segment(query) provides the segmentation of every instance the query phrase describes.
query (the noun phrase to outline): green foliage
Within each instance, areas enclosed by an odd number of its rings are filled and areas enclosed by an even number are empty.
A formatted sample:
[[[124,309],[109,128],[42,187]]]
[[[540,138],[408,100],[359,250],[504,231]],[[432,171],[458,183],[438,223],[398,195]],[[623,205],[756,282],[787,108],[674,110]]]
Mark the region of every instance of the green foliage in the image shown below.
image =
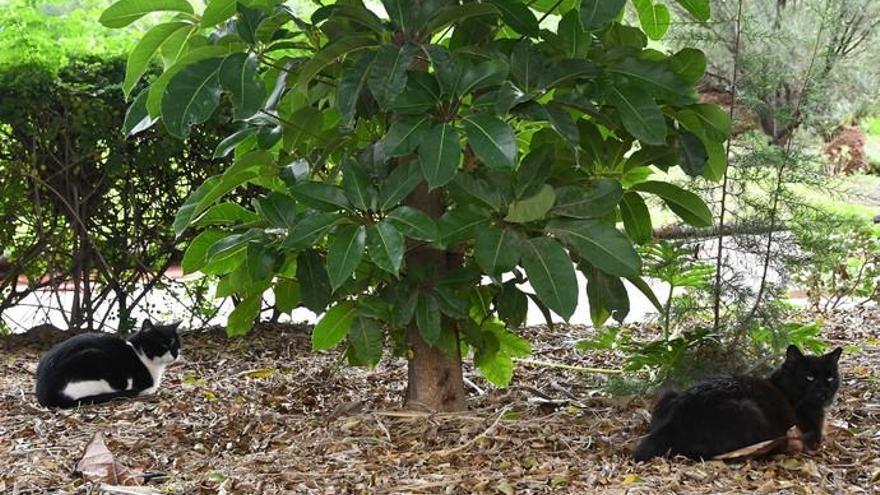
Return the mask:
[[[529,2],[509,0],[472,4],[449,0],[418,3],[383,1],[388,18],[379,17],[357,0],[320,7],[307,22],[276,1],[238,3],[210,0],[202,16],[177,15],[174,20],[191,24],[192,33],[148,88],[144,112],[175,136],[186,137],[228,100],[242,128],[220,145],[215,156],[235,156],[224,173],[206,180],[178,213],[174,228],[179,235],[197,227],[212,205],[235,190],[259,191],[266,198],[287,198],[284,209],[256,208],[257,220],[231,218],[216,227],[227,234],[207,249],[206,264],[225,263],[217,272],[225,278],[247,277],[243,283],[225,284],[241,301],[252,301],[270,287],[296,280],[303,305],[319,313],[335,302],[315,328],[314,347],[328,348],[348,337],[350,363],[372,365],[379,361],[384,332],[392,343],[405,341],[405,329],[414,324],[422,338],[447,353],[472,354],[478,369],[492,382],[505,386],[513,374],[512,358],[529,353],[528,344],[508,330],[523,321],[526,297],[568,319],[578,304],[575,264],[593,279],[595,311],[624,316],[629,306],[620,276],[639,281],[641,262],[631,239],[616,226],[622,214],[628,231],[643,235],[651,221],[642,196],[659,195],[685,221],[699,227],[711,224],[709,210],[696,195],[664,182],[626,179],[649,176],[651,164],[664,169],[682,163],[693,176],[720,172],[704,164],[726,138],[727,121],[692,119],[704,113],[694,89],[702,58],[693,49],[683,58],[648,49],[640,29],[620,24],[625,1],[535,2],[534,10],[559,14],[563,20],[554,30],[540,24]],[[120,23],[146,3],[123,0],[114,7]],[[520,282],[529,281],[536,294],[527,294],[499,279],[511,270]],[[703,21],[709,4],[702,0],[678,2]],[[663,15],[668,9],[655,6],[650,34],[659,38]],[[253,244],[259,246],[260,270],[247,269]],[[296,258],[296,274],[281,274],[284,259]],[[168,1],[150,8],[186,10],[181,3]],[[628,196],[625,215],[619,205]]]

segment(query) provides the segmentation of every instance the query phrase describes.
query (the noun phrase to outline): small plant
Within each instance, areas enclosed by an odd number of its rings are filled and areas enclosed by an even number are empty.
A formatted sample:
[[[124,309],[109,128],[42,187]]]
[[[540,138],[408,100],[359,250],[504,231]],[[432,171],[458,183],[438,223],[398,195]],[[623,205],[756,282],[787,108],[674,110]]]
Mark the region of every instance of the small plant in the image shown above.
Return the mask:
[[[749,334],[751,342],[755,347],[758,354],[766,354],[774,356],[781,356],[789,345],[796,345],[802,350],[807,350],[816,354],[824,353],[825,346],[819,335],[822,330],[822,321],[817,321],[812,323],[792,322],[784,322],[772,327],[758,326],[752,329]]]
[[[862,305],[871,301],[880,302],[880,227],[874,225],[867,219],[853,214],[840,214],[817,210],[799,212],[790,226],[800,248],[801,252],[786,258],[786,263],[794,281],[806,289],[810,304],[813,309],[823,313],[833,310],[846,302]]]

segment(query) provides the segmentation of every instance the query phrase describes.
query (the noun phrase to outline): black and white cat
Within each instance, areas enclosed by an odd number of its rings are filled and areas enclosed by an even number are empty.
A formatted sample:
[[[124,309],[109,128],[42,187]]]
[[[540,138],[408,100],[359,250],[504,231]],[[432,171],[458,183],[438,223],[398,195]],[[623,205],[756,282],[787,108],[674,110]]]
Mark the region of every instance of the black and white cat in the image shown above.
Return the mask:
[[[825,409],[831,402],[839,386],[838,360],[842,352],[840,348],[822,356],[804,356],[796,346],[788,346],[785,362],[766,379],[744,376],[725,377],[705,381],[681,392],[670,391],[659,398],[653,409],[649,435],[640,444],[633,455],[636,460],[645,460],[658,456],[679,454],[696,459],[706,459],[765,441],[785,437],[790,427],[797,426],[801,433],[804,446],[809,450],[817,450],[821,442]]]
[[[58,344],[42,357],[37,370],[36,396],[42,406],[66,408],[84,404],[102,403],[119,398],[127,398],[154,393],[161,383],[166,367],[177,359],[179,351],[178,323],[167,325],[156,325],[145,319],[140,331],[126,340],[110,334],[85,334],[72,337]]]

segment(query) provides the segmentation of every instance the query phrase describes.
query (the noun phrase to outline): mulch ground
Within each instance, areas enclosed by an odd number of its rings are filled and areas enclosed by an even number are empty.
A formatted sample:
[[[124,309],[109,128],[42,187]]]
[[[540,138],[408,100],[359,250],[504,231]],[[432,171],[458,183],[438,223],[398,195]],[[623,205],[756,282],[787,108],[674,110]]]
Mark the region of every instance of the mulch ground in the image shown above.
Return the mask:
[[[825,326],[828,344],[845,346],[841,392],[830,411],[824,447],[816,454],[732,463],[658,459],[646,464],[630,461],[628,451],[648,426],[648,398],[608,397],[601,393],[604,376],[520,363],[510,389],[494,389],[468,367],[469,412],[461,414],[430,414],[402,411],[399,399],[405,386],[405,361],[388,359],[374,371],[340,366],[339,353],[311,353],[307,329],[290,326],[262,327],[245,340],[229,340],[218,330],[183,335],[185,361],[171,368],[156,398],[51,413],[37,406],[33,393],[33,373],[41,349],[31,345],[0,352],[0,494],[103,493],[97,482],[85,480],[73,471],[87,444],[100,431],[117,461],[135,470],[160,474],[135,491],[111,491],[107,493],[219,494],[394,493],[492,494],[549,493],[880,493],[880,387],[877,370],[880,365],[880,310],[836,314]],[[606,367],[619,365],[619,356],[575,351],[573,344],[593,331],[582,327],[524,329],[536,349],[535,359],[579,366]]]

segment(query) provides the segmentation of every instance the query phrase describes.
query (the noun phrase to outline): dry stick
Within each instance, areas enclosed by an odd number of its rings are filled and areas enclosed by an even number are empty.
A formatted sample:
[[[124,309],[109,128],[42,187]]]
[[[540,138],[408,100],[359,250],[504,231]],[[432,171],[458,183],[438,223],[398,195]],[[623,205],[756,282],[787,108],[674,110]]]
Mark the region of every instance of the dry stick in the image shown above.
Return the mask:
[[[475,436],[467,442],[457,447],[434,452],[433,455],[444,457],[457,452],[467,449],[479,440],[489,434],[498,424],[504,416],[513,406],[508,405],[502,409],[502,410],[497,416],[493,423],[481,433]]]
[[[777,219],[779,198],[783,182],[785,167],[790,157],[794,136],[790,135],[786,144],[781,163],[778,167],[770,214],[770,230],[767,236],[766,250],[763,264],[761,280],[754,304],[748,315],[743,321],[743,326],[753,318],[757,311],[766,288],[767,277],[771,256],[773,233]],[[826,27],[824,20],[817,31],[809,65],[804,78],[792,118],[799,119],[800,108],[806,92],[816,60],[822,35]],[[826,2],[826,12],[828,7]]]
[[[728,179],[730,164],[731,144],[733,139],[729,136],[727,142],[725,156],[725,167],[722,184],[719,219],[719,233],[716,260],[713,327],[715,332],[719,332],[720,324],[721,278],[724,237],[725,220]],[[731,101],[729,113],[729,118],[732,126],[734,121],[737,90],[741,34],[742,5],[744,0],[738,0],[737,15],[735,23],[735,39],[734,62],[731,90]]]
[[[563,369],[585,373],[604,374],[625,374],[624,370],[620,369],[616,369],[598,368],[577,366],[538,360],[517,358],[514,358],[513,361],[521,364],[545,367]]]

